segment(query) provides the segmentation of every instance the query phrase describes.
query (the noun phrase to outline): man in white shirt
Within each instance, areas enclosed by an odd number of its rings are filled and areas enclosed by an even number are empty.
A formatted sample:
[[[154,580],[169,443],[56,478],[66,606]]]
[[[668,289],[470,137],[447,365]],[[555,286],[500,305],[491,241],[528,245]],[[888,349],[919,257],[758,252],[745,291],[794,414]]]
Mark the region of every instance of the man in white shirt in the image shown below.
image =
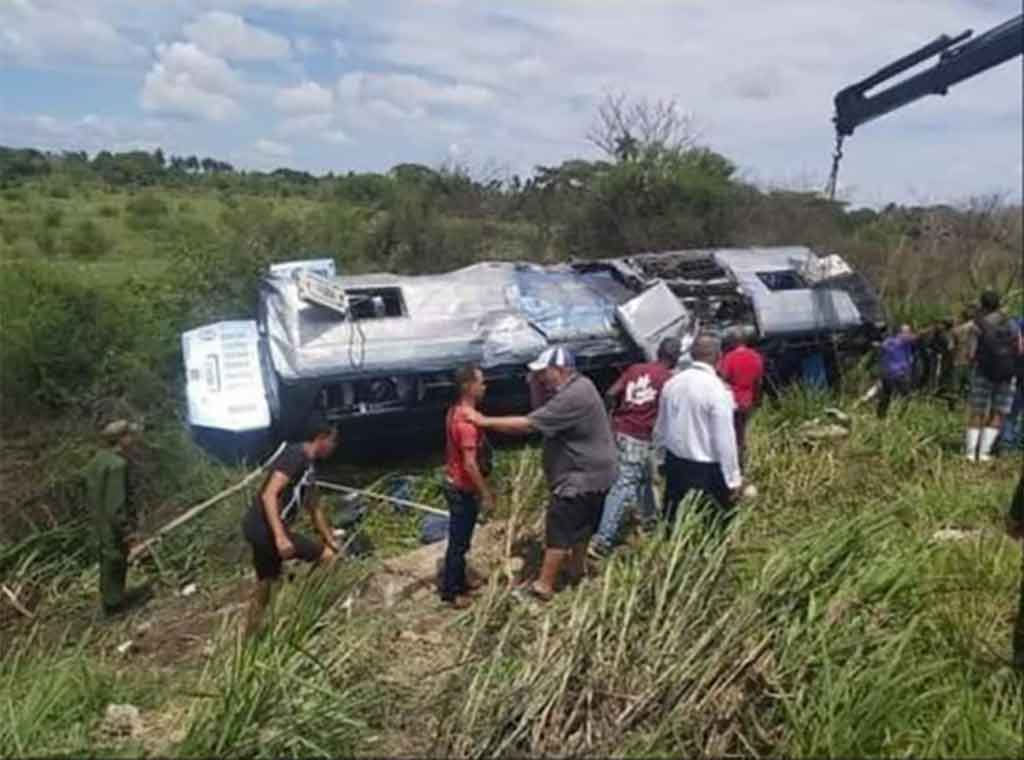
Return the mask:
[[[656,449],[665,452],[665,486],[664,511],[669,531],[674,524],[679,503],[691,492],[698,492],[714,509],[709,513],[726,522],[731,516],[733,506],[739,495],[742,483],[733,418],[734,402],[731,392],[718,376],[715,369],[720,353],[720,343],[716,338],[702,334],[696,339],[691,349],[692,364],[672,378],[663,388],[653,438]]]

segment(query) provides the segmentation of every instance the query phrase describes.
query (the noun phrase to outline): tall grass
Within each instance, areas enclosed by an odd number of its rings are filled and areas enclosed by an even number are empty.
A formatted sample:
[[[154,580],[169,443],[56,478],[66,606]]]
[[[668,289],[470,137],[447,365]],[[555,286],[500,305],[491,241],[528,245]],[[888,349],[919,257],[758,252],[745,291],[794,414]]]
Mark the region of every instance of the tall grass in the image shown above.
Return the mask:
[[[313,574],[273,607],[271,627],[248,643],[232,635],[222,636],[223,650],[209,664],[199,682],[196,699],[189,713],[187,735],[174,754],[201,757],[334,757],[351,755],[368,729],[367,716],[377,699],[370,676],[374,666],[370,647],[346,625],[345,617],[339,614],[344,597],[353,591],[359,577],[353,573]]]
[[[36,627],[28,635],[10,642],[0,661],[0,757],[20,757],[62,753],[82,753],[90,746],[89,731],[93,723],[101,714],[113,691],[111,676],[86,655],[91,640],[87,634],[74,640],[43,641]]]
[[[829,399],[791,393],[755,417],[752,454],[760,498],[744,505],[726,540],[719,541],[694,520],[682,523],[670,539],[661,537],[607,563],[600,575],[533,614],[495,594],[473,613],[460,668],[439,689],[436,753],[480,756],[576,754],[616,755],[1009,756],[1021,751],[1024,708],[1022,681],[1008,669],[1009,622],[1020,557],[996,530],[1017,470],[1011,462],[981,473],[956,457],[961,421],[928,400],[915,400],[883,422],[868,411],[856,415],[850,437],[838,443],[806,442],[797,433],[800,421],[820,415]],[[932,542],[935,529],[951,524],[978,529],[976,541],[946,544]]]

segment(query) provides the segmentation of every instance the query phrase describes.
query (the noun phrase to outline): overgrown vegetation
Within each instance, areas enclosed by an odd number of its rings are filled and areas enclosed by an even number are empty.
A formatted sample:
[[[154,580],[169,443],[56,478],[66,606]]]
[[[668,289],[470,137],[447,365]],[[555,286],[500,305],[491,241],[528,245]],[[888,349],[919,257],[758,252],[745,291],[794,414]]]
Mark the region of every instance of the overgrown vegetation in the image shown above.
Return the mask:
[[[146,418],[148,451],[141,453],[143,526],[150,529],[239,477],[240,471],[209,462],[191,445],[182,419],[179,333],[205,321],[252,316],[256,278],[269,261],[328,254],[342,272],[443,270],[486,259],[559,260],[689,246],[803,244],[844,255],[880,285],[893,318],[919,322],[956,311],[983,287],[996,287],[1020,309],[1021,215],[994,199],[974,199],[956,207],[850,209],[811,193],[749,186],[726,157],[707,150],[671,103],[635,103],[612,98],[589,136],[605,158],[540,167],[529,177],[402,164],[383,174],[245,173],[217,160],[142,152],[58,155],[0,147],[0,414],[5,430],[0,468],[0,576],[34,620],[0,599],[0,754],[339,755],[376,752],[398,709],[438,754],[615,754],[1006,755],[1019,750],[1024,710],[1019,683],[1003,665],[1017,556],[998,530],[1015,463],[973,470],[959,461],[960,419],[922,399],[884,423],[857,413],[853,433],[839,448],[802,443],[796,429],[830,403],[850,404],[867,379],[848,376],[844,399],[794,391],[755,418],[750,447],[760,493],[725,544],[704,533],[695,521],[610,562],[602,575],[565,594],[540,614],[527,613],[495,583],[483,604],[446,627],[444,646],[459,658],[430,681],[411,678],[370,643],[379,630],[349,616],[345,601],[372,563],[286,585],[272,629],[247,649],[237,644],[231,607],[248,561],[237,526],[250,494],[242,494],[163,540],[142,570],[159,588],[148,610],[167,628],[200,618],[206,626],[160,646],[182,660],[159,670],[116,654],[116,645],[137,634],[134,620],[94,629],[96,571],[83,517],[78,471],[92,453],[95,422],[128,413]],[[545,485],[534,448],[501,451],[494,476],[511,551],[539,536]],[[380,555],[414,547],[417,519],[375,506],[367,525]],[[109,738],[100,731],[105,705],[119,700],[139,704],[155,737]],[[952,526],[980,529],[970,542],[934,544],[935,529]],[[431,468],[417,481],[416,499],[439,504],[438,473]],[[197,583],[213,612],[175,595],[187,583]]]

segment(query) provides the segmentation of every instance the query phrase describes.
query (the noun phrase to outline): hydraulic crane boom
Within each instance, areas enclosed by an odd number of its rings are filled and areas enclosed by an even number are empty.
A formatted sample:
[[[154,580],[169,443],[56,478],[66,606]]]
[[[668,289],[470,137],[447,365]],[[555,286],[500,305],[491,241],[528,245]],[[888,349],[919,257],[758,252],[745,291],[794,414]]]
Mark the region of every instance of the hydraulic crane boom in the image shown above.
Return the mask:
[[[1024,13],[972,39],[972,29],[953,37],[942,35],[926,45],[886,66],[867,78],[841,90],[834,97],[837,144],[829,189],[831,198],[834,194],[843,137],[851,136],[858,126],[929,95],[945,95],[949,87],[1024,53]],[[879,92],[868,96],[867,91],[937,54],[939,58],[934,65]]]

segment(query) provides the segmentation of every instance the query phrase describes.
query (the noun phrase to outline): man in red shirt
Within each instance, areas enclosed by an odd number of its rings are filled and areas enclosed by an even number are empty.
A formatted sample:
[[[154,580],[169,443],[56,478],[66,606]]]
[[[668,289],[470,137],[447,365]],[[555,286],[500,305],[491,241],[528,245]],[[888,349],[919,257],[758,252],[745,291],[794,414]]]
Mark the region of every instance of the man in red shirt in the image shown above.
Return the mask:
[[[476,365],[466,365],[456,372],[455,379],[459,394],[456,404],[449,410],[446,420],[445,479],[444,489],[449,508],[449,534],[439,595],[443,601],[458,609],[468,607],[471,602],[466,593],[480,587],[480,582],[467,580],[465,556],[468,552],[481,505],[489,512],[493,507],[493,496],[485,479],[490,469],[490,451],[483,431],[470,421],[466,413],[475,410],[484,396],[486,387],[481,370]]]
[[[760,401],[762,383],[764,374],[764,362],[760,353],[750,346],[753,336],[752,328],[741,328],[737,334],[735,347],[723,356],[718,365],[718,372],[731,390],[735,401],[734,424],[741,468],[744,467],[746,450],[745,439],[746,429],[750,416]]]
[[[652,452],[651,438],[658,411],[660,395],[663,386],[669,380],[681,354],[681,342],[676,338],[666,338],[659,345],[657,362],[636,364],[627,368],[605,394],[613,409],[613,426],[618,454],[618,475],[605,500],[600,525],[588,548],[588,555],[596,559],[608,556],[615,546],[625,507],[631,501],[639,506],[644,528],[650,531],[657,519],[651,483],[650,459]]]

